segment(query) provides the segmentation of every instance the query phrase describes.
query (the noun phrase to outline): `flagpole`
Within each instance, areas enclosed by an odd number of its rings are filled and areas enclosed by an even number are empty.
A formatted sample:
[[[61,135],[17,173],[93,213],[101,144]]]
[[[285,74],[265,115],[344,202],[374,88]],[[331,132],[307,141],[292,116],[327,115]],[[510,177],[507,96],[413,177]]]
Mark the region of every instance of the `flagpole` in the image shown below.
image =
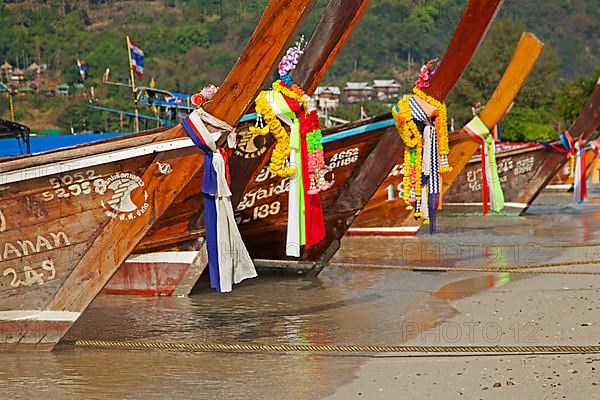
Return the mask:
[[[130,38],[127,34],[126,38],[128,51],[129,65],[131,76],[131,85],[132,91],[135,110],[134,131],[137,132],[139,131],[139,120],[137,102],[137,96],[136,98],[134,71],[132,67],[133,66],[131,54],[131,45]]]
[[[9,106],[11,121],[14,122],[15,122],[15,115],[13,99],[12,89],[9,88],[8,94],[9,100]]]

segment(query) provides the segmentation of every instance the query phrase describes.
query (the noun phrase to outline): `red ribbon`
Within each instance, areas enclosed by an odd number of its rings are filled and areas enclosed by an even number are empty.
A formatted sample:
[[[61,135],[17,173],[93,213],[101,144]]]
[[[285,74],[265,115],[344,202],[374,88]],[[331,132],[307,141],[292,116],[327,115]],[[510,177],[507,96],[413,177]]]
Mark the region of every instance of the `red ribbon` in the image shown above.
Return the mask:
[[[325,236],[325,227],[321,201],[319,194],[312,194],[308,193],[310,186],[310,178],[308,172],[308,149],[306,139],[307,131],[302,122],[305,118],[305,115],[301,115],[301,151],[302,169],[305,173],[302,174],[305,203],[306,248],[309,248],[319,243]]]
[[[314,128],[310,121],[309,114],[305,113],[298,101],[284,95],[283,96],[291,110],[298,116],[300,116],[300,126],[301,144],[300,155],[303,173],[302,175],[305,209],[305,227],[306,239],[305,248],[309,248],[319,243],[325,236],[325,231],[324,220],[320,198],[318,194],[312,194],[308,193],[310,186],[310,178],[308,172],[308,150],[306,140],[307,133],[312,132]]]
[[[587,197],[587,183],[586,174],[585,151],[585,144],[581,137],[578,141],[580,149],[580,154],[578,155],[580,158],[580,180],[581,196],[581,200],[586,199]]]
[[[229,163],[228,159],[229,157],[227,150],[222,147],[217,147],[222,156],[224,160],[225,170],[225,175],[228,186],[231,187],[231,181]]]
[[[472,132],[468,129],[466,129],[467,133],[473,138],[473,140],[479,144],[481,161],[482,183],[482,211],[484,216],[488,214],[489,189],[488,186],[486,170],[486,162],[485,147],[487,144],[485,140],[478,135]]]

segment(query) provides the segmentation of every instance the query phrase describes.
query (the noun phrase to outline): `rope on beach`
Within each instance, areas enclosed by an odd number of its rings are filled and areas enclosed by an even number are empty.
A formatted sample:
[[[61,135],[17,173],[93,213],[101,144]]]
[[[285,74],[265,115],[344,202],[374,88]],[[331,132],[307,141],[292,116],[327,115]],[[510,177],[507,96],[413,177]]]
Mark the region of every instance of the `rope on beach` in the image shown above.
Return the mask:
[[[596,265],[600,264],[600,260],[578,260],[572,261],[525,265],[519,265],[496,267],[475,267],[471,268],[467,267],[439,266],[409,266],[376,264],[346,263],[330,263],[329,267],[337,268],[376,269],[391,269],[406,272],[480,272],[491,273],[510,273],[533,274],[558,275],[600,275],[600,271],[543,271],[542,269],[558,267],[570,267],[584,265]]]
[[[533,245],[543,248],[570,248],[593,247],[600,247],[600,242],[586,242],[582,243],[570,242],[532,242]],[[481,243],[484,245],[488,245],[493,247],[506,248],[510,248],[515,246],[515,243],[501,243],[492,242],[488,243]],[[471,243],[459,243],[458,246],[467,247],[471,247],[474,245]]]
[[[62,344],[76,347],[102,349],[135,350],[171,350],[201,352],[231,352],[254,353],[347,353],[359,354],[388,353],[411,353],[415,355],[449,353],[460,353],[464,355],[493,354],[518,354],[537,355],[560,354],[585,354],[600,353],[600,345],[585,345],[579,346],[575,345],[557,346],[548,345],[528,346],[442,346],[397,346],[375,345],[371,346],[357,345],[304,345],[282,344],[261,344],[243,343],[233,344],[211,343],[178,343],[131,341],[77,340],[62,341]]]

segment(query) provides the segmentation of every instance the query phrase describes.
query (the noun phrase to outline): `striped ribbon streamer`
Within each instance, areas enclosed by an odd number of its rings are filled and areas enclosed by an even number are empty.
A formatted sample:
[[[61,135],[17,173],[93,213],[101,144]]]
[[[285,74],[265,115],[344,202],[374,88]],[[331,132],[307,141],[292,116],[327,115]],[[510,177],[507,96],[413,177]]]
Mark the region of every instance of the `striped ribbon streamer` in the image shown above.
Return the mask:
[[[574,144],[574,140],[571,135],[569,131],[566,131],[559,136],[560,146],[554,144],[549,142],[538,142],[549,150],[556,151],[567,155],[568,156],[573,156],[575,151]]]
[[[498,173],[495,150],[495,141],[488,128],[477,115],[466,125],[465,129],[474,140],[480,145],[480,149],[482,176],[482,193],[483,215],[487,215],[488,211],[488,202],[491,209],[495,212],[501,211],[504,207],[504,196]]]
[[[413,97],[410,97],[409,104],[413,119],[425,126],[423,130],[423,150],[422,173],[423,193],[422,191],[423,216],[424,220],[429,220],[429,225],[430,233],[434,233],[436,229],[436,211],[439,207],[440,197],[441,178],[439,170],[439,147],[436,129],[430,124],[430,120],[427,114]]]
[[[244,244],[236,223],[230,197],[228,164],[226,152],[217,146],[216,141],[221,135],[220,131],[211,134],[204,123],[205,120],[212,125],[216,118],[205,113],[201,108],[193,112],[182,123],[185,132],[191,139],[205,154],[204,173],[202,192],[204,193],[204,211],[211,286],[219,292],[231,292],[233,284],[237,284],[246,279],[257,277],[254,265]]]

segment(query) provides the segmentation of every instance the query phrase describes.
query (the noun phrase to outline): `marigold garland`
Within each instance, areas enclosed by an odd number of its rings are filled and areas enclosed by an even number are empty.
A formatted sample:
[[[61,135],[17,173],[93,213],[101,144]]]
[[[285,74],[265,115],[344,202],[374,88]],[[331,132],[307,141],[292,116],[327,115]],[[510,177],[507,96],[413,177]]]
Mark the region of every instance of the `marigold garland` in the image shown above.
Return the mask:
[[[258,134],[265,135],[270,132],[274,137],[276,141],[276,145],[272,153],[269,167],[270,171],[276,175],[283,177],[291,177],[295,172],[295,168],[286,166],[286,162],[290,154],[290,149],[289,145],[290,139],[287,132],[280,122],[270,106],[266,96],[268,92],[263,91],[258,96],[255,103],[257,113],[263,117],[267,125],[263,127],[251,127],[250,132]]]
[[[306,110],[308,107],[308,103],[305,97],[305,93],[297,84],[293,83],[291,87],[286,86],[286,84],[282,80],[278,80],[273,83],[272,87],[275,91],[279,92],[285,96],[295,100]]]
[[[303,128],[307,134],[306,138],[307,142],[309,174],[311,183],[310,192],[314,194],[328,189],[331,185],[325,178],[327,172],[324,157],[320,124],[316,110],[307,111],[308,107],[308,101],[303,90],[295,82],[289,87],[284,83],[292,80],[286,75],[272,84],[273,90],[280,93],[284,96],[297,102],[300,106],[303,113],[302,123],[307,125]],[[250,132],[260,135],[265,135],[271,132],[276,140],[276,145],[271,156],[271,161],[269,167],[270,171],[276,175],[283,177],[290,177],[296,172],[295,168],[286,166],[290,154],[289,135],[272,109],[266,97],[269,92],[263,90],[256,99],[256,111],[258,115],[256,125],[250,128]]]
[[[398,133],[405,145],[402,195],[407,205],[407,210],[414,210],[416,218],[423,216],[422,205],[422,169],[424,140],[421,132],[413,119],[412,111],[409,102],[411,96],[406,96],[398,101],[397,106],[393,107],[392,112]],[[424,92],[420,89],[429,87],[429,80],[435,73],[438,60],[432,60],[422,68],[419,78],[412,92],[415,96],[433,106],[438,110],[434,123],[438,138],[440,161],[439,173],[445,173],[453,170],[448,161],[449,150],[447,120],[447,110],[446,105]]]
[[[272,91],[280,93],[290,105],[293,101],[298,105],[291,109],[300,123],[302,133],[306,135],[306,140],[308,155],[308,174],[310,178],[310,193],[314,194],[327,189],[332,185],[325,180],[327,169],[324,158],[320,125],[316,110],[309,110],[309,98],[301,87],[295,83],[289,74],[297,67],[299,57],[304,53],[304,39],[302,38],[296,45],[288,50],[278,67],[280,78],[272,84]],[[258,96],[256,102],[256,110],[258,115],[256,126],[250,128],[250,132],[261,135],[265,135],[271,132],[275,138],[276,145],[271,157],[270,171],[279,176],[284,177],[292,176],[296,172],[295,168],[286,167],[290,153],[290,137],[272,109],[266,97],[269,92],[263,91]]]
[[[435,128],[438,135],[439,149],[441,157],[440,173],[444,173],[452,171],[452,167],[448,164],[448,156],[450,151],[449,147],[447,117],[447,108],[445,104],[428,95],[418,88],[416,87],[412,89],[414,94],[421,99],[434,106],[438,110],[438,114],[435,120]]]
[[[397,129],[405,145],[411,148],[416,146],[420,143],[422,143],[422,135],[412,118],[412,115],[409,104],[409,97],[407,95],[398,102],[398,106],[393,108],[392,113],[395,119]]]

